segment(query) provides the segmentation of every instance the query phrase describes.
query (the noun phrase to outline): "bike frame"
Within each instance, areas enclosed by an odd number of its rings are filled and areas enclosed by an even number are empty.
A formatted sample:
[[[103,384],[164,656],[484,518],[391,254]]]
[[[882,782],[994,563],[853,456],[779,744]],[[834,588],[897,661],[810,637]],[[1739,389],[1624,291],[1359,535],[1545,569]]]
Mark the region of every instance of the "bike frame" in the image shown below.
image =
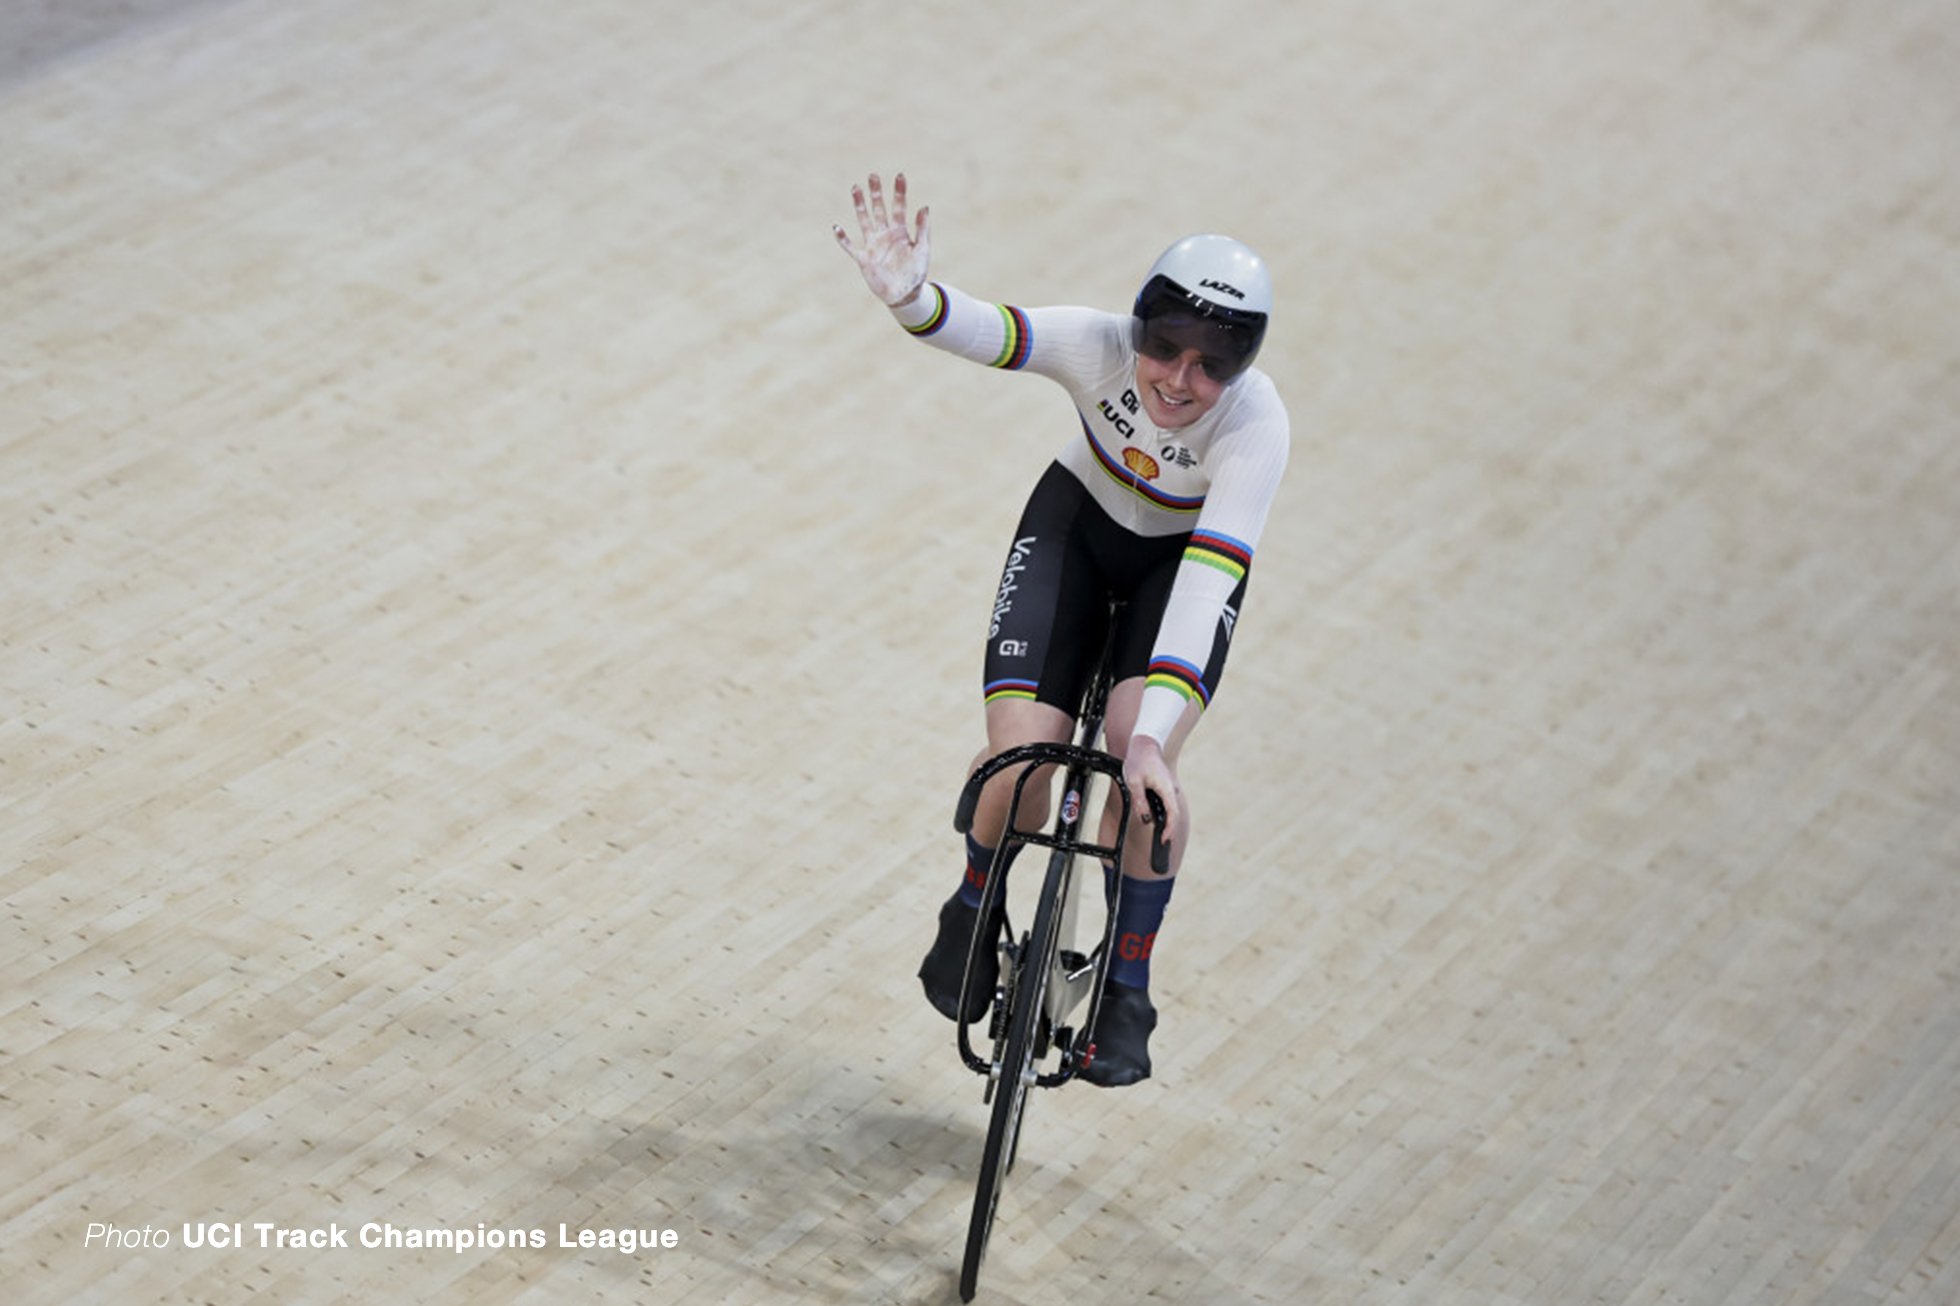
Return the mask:
[[[964,1013],[980,949],[999,946],[1003,955],[990,1023],[991,1053],[986,1060],[975,1054],[963,1013],[958,1021],[958,1044],[965,1063],[988,1080],[983,1096],[992,1108],[960,1282],[962,1301],[974,1295],[1005,1176],[1013,1166],[1028,1089],[1064,1084],[1090,1062],[1095,1048],[1087,1040],[1103,997],[1123,883],[1122,852],[1132,812],[1121,760],[1098,748],[1113,675],[1111,661],[1121,604],[1113,604],[1103,650],[1083,706],[1074,744],[1040,742],[1006,750],[977,768],[962,791],[954,822],[961,834],[970,830],[982,788],[995,777],[1018,766],[1005,829],[986,879],[975,931],[969,942],[957,1010]],[[1087,855],[1107,860],[1117,869],[1100,940],[1088,958],[1073,952],[1076,858]],[[1008,850],[1023,843],[1050,848],[1049,864],[1031,929],[1017,939],[1005,912],[1004,872]],[[1053,767],[1062,769],[1062,801],[1051,831],[1019,832],[1017,818],[1029,783],[1052,784]],[[1119,803],[1116,846],[1104,846],[1081,836],[1093,778],[1100,774],[1111,780],[1110,795]],[[1086,995],[1091,1002],[1081,1035],[1061,1023]],[[1152,868],[1160,875],[1169,873],[1169,847],[1159,838],[1152,840]],[[1166,820],[1162,803],[1152,791],[1147,798],[1160,837]],[[1038,1069],[1052,1049],[1060,1052],[1052,1072]]]
[[[1044,963],[1054,969],[1061,952],[1072,947],[1074,922],[1076,858],[1084,856],[1112,861],[1117,867],[1118,898],[1110,901],[1100,940],[1084,964],[1056,970],[1042,987],[1052,1025],[1043,1035],[1062,1034],[1058,1024],[1084,995],[1093,997],[1086,1028],[1092,1028],[1111,955],[1121,877],[1121,837],[1114,848],[1086,839],[1082,834],[1091,781],[1098,773],[1111,778],[1110,793],[1119,801],[1120,830],[1127,830],[1131,807],[1120,760],[1084,741],[1076,744],[1031,744],[1007,750],[982,767],[968,784],[973,794],[995,775],[1018,766],[1008,825],[1011,832],[1027,785],[1037,778],[1052,784],[1046,768],[1063,767],[1062,802],[1054,826],[1046,832],[1015,832],[1002,839],[983,890],[978,929],[971,940],[960,1000],[963,1012],[979,948],[997,946],[997,937],[985,928],[998,907],[1010,952],[1002,969],[1002,991],[997,992],[990,1029],[995,1046],[992,1059],[983,1059],[973,1050],[969,1021],[959,1021],[958,1039],[962,1057],[970,1069],[993,1080],[1000,1072],[999,1047],[1014,997],[1024,989],[1025,966]],[[1055,958],[1026,958],[1016,955],[1015,934],[1001,899],[1008,850],[1019,843],[1048,847],[1052,853],[1041,901],[1057,903],[1064,915]],[[1054,1087],[1072,1077],[1080,1067],[1082,1049],[1064,1045],[1060,1067],[1035,1079],[1039,1087]],[[1101,724],[1099,718],[1078,732],[1079,739],[1093,740]]]
[[[1052,850],[1041,902],[1060,902],[1062,913],[1055,958],[1038,959],[1054,971],[1040,987],[1047,1015],[1039,1055],[1045,1056],[1050,1035],[1068,1036],[1063,1020],[1086,996],[1092,999],[1084,1029],[1093,1029],[1110,958],[1122,882],[1122,845],[1131,817],[1131,797],[1122,782],[1122,760],[1099,748],[1113,677],[1114,644],[1123,607],[1120,601],[1109,606],[1104,642],[1079,715],[1074,744],[1039,742],[1008,749],[985,762],[967,781],[954,819],[957,831],[968,832],[981,790],[993,777],[1018,766],[1006,827],[987,875],[975,934],[970,941],[958,1007],[964,1011],[979,949],[997,945],[986,926],[998,907],[1006,939],[1002,987],[996,994],[990,1027],[993,1057],[984,1061],[973,1050],[968,1021],[959,1020],[958,1044],[967,1067],[989,1077],[988,1096],[999,1074],[1007,1012],[1020,988],[1027,960],[1016,955],[1015,934],[1005,914],[1003,870],[1014,847],[1032,843]],[[1087,958],[1073,953],[1076,909],[1075,859],[1081,855],[1109,861],[1116,867],[1115,892],[1108,900],[1102,937]],[[1062,767],[1062,801],[1052,828],[1045,832],[1020,832],[1017,819],[1028,783],[1052,783],[1049,767]],[[1120,802],[1117,846],[1107,846],[1081,837],[1093,779],[1100,774],[1110,779],[1109,792]],[[1054,1087],[1075,1076],[1088,1049],[1070,1046],[1068,1037],[1056,1037],[1063,1050],[1059,1067],[1036,1078],[1037,1086]],[[1159,875],[1168,873],[1168,848],[1153,840],[1153,866]],[[1150,805],[1159,830],[1163,829],[1163,812],[1154,792]],[[1056,965],[1062,955],[1078,957],[1078,964]]]

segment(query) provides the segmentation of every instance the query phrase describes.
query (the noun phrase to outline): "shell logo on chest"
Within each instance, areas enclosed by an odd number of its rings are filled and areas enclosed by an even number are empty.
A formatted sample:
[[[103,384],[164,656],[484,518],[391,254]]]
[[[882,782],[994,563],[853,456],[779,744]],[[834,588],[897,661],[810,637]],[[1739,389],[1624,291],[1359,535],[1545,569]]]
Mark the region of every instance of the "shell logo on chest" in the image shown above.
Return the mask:
[[[1160,474],[1161,469],[1156,460],[1140,449],[1133,447],[1127,447],[1122,452],[1122,462],[1134,474],[1146,480],[1154,481]]]

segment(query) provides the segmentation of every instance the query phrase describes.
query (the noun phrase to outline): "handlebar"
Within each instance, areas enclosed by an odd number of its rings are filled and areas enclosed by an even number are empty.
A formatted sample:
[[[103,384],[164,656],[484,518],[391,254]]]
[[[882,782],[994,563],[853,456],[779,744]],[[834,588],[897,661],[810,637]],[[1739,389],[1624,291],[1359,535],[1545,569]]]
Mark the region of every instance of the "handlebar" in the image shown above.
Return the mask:
[[[1170,873],[1170,845],[1164,834],[1167,824],[1167,816],[1164,802],[1154,790],[1146,790],[1146,800],[1152,832],[1150,857],[1152,870],[1158,877]]]
[[[963,835],[970,833],[982,788],[996,775],[1013,766],[1033,767],[1045,764],[1077,766],[1109,776],[1121,801],[1122,824],[1127,829],[1131,807],[1128,791],[1122,780],[1122,761],[1111,754],[1077,745],[1056,743],[1032,743],[1005,750],[978,767],[963,787],[955,810],[954,830]],[[1152,834],[1150,859],[1153,872],[1161,877],[1170,873],[1170,844],[1162,837],[1167,823],[1165,804],[1155,791],[1145,791]],[[1108,855],[1112,850],[1083,844],[1078,851]],[[1029,841],[1050,844],[1055,842],[1046,836],[1034,836]]]

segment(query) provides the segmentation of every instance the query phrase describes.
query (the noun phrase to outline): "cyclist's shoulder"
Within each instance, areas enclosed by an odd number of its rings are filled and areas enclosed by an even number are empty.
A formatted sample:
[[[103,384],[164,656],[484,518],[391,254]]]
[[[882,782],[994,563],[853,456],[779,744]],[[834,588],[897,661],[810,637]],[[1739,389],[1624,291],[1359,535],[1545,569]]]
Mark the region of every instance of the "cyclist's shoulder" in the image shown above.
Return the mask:
[[[1039,338],[1046,336],[1048,343],[1094,348],[1101,352],[1116,354],[1126,350],[1129,344],[1128,317],[1088,306],[1061,304],[1021,309]]]

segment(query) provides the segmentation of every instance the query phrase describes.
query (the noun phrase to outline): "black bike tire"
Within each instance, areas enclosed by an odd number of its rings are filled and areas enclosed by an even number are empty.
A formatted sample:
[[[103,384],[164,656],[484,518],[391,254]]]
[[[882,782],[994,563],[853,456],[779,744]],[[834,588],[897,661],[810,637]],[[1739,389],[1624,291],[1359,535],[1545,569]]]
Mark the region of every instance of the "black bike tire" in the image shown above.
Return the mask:
[[[972,1302],[988,1246],[1002,1186],[1017,1154],[1020,1128],[1031,1083],[1028,1074],[1058,942],[1059,904],[1071,854],[1056,852],[1051,857],[1050,868],[1023,955],[1021,978],[1012,988],[1014,1001],[1003,1052],[1001,1081],[996,1087],[970,1221],[960,1280],[961,1301]]]
[[[1026,1009],[1031,1015],[1026,1035],[1032,1043],[1036,1039],[1046,1012],[1046,994],[1056,970],[1059,950],[1063,895],[1071,886],[1068,876],[1073,858],[1072,854],[1057,852],[1052,854],[1030,939],[1028,954],[1037,967],[1038,979],[1029,984],[1030,1001],[1016,1011]],[[1003,1173],[1011,1173],[1018,1155],[1021,1116],[1025,1113],[1026,1090],[1036,1085],[1031,1082],[1024,1087],[1022,1104],[1017,1111],[1008,1140]]]

